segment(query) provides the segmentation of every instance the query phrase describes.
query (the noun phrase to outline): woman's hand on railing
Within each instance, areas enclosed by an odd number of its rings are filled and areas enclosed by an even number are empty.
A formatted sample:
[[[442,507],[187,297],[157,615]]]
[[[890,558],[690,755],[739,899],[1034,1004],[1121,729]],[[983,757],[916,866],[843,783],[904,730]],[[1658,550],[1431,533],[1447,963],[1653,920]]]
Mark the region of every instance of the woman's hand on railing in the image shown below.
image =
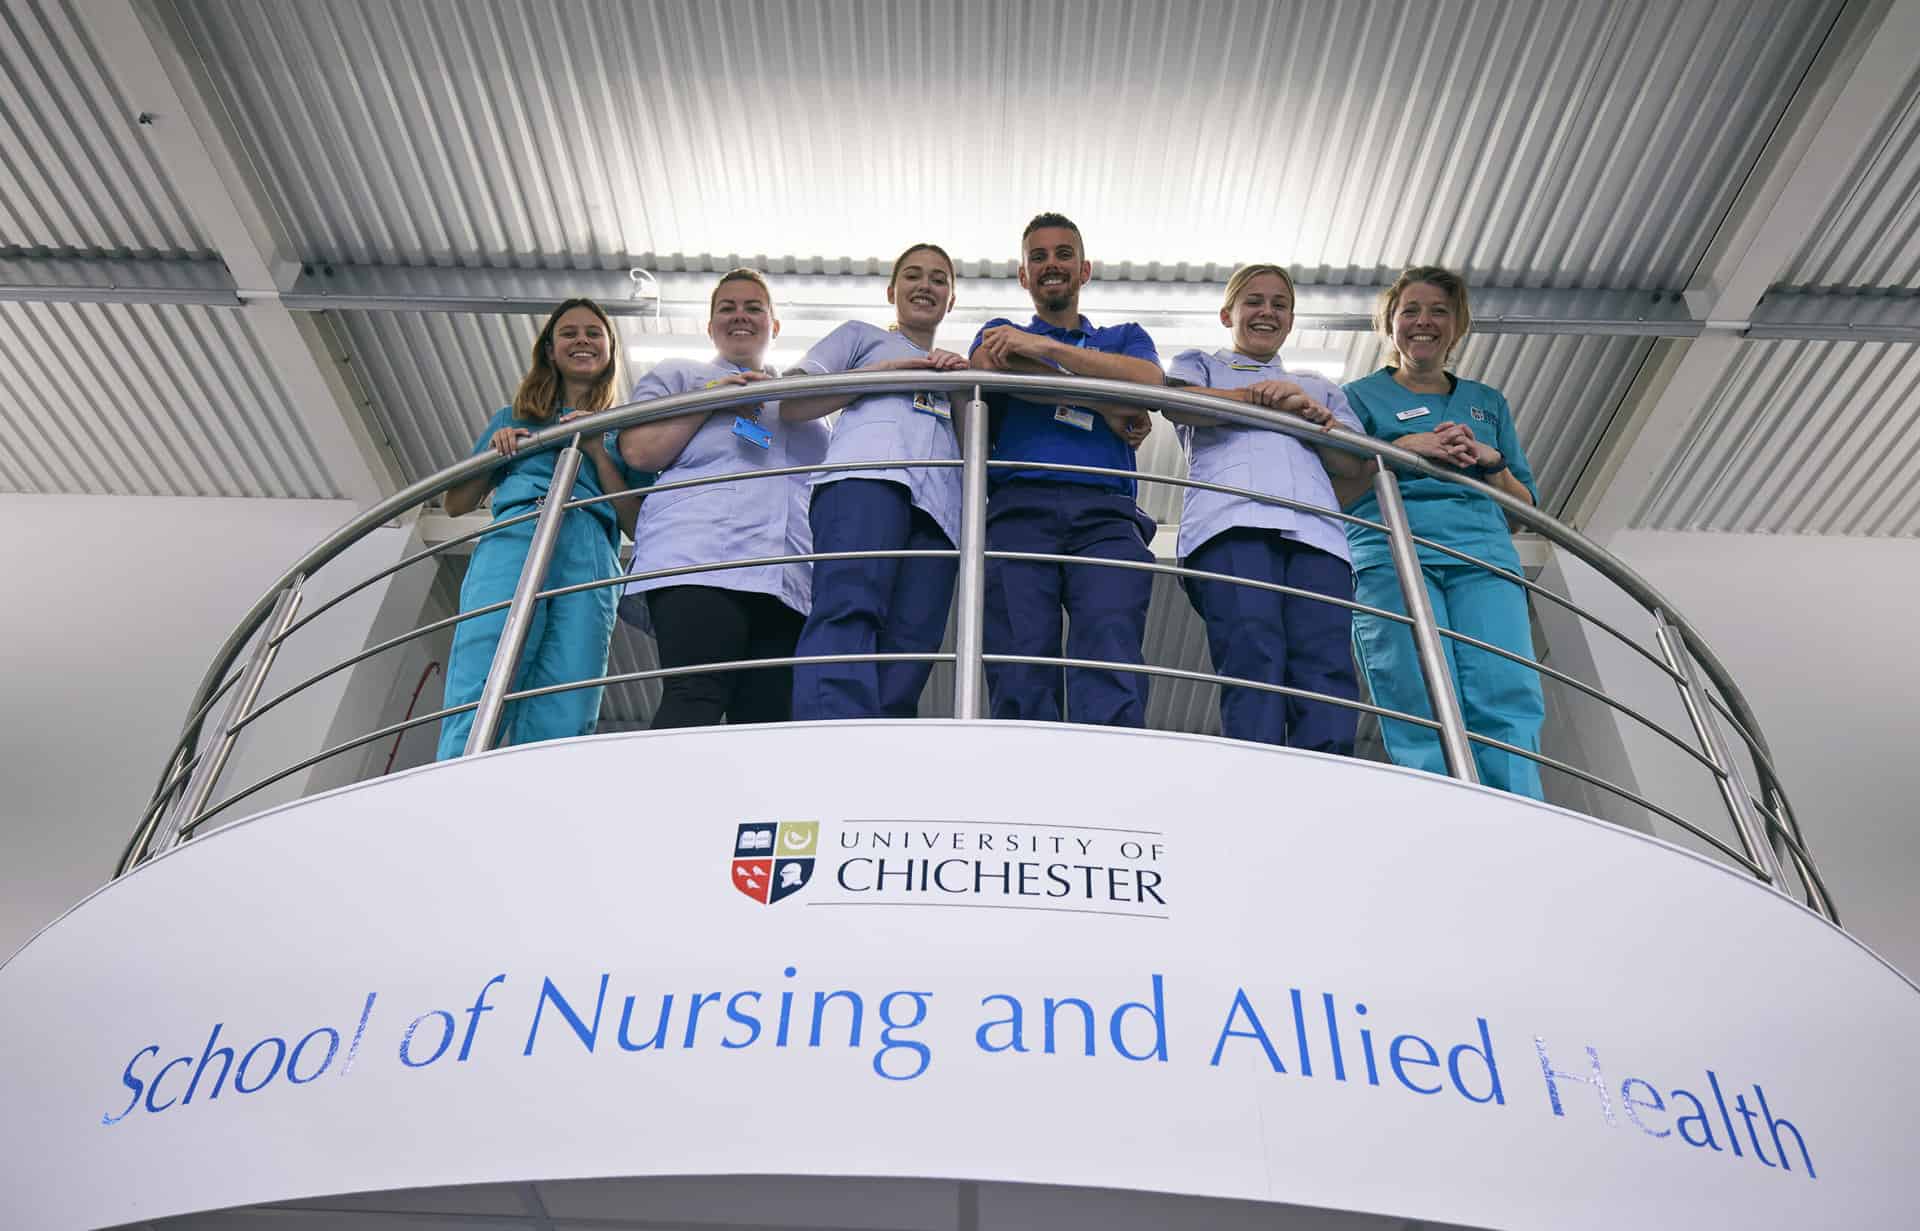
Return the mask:
[[[1299,384],[1285,380],[1269,380],[1257,382],[1245,388],[1246,399],[1249,403],[1270,409],[1296,415],[1326,430],[1336,426],[1336,421],[1329,410],[1318,402]]]
[[[935,348],[923,356],[903,357],[881,361],[862,367],[859,371],[899,370],[924,370],[951,371],[969,368],[967,358],[951,351]]]
[[[489,442],[491,448],[506,458],[511,458],[517,451],[520,445],[533,437],[534,433],[527,429],[504,427],[494,433]]]

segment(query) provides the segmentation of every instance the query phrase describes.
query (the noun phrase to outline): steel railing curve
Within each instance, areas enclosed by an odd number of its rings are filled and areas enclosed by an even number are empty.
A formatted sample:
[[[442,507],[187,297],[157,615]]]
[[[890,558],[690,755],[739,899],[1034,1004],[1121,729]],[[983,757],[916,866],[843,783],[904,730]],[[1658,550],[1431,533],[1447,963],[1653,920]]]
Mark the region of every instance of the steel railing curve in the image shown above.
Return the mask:
[[[1811,858],[1751,706],[1702,635],[1644,578],[1574,529],[1509,494],[1377,439],[1190,391],[1063,376],[917,371],[793,377],[620,406],[538,432],[522,449],[562,448],[555,474],[572,474],[581,435],[793,396],[928,390],[970,395],[962,460],[792,466],[633,488],[643,494],[729,481],[859,469],[960,468],[963,488],[962,539],[955,551],[821,553],[712,562],[551,589],[544,587],[543,533],[549,542],[566,510],[632,493],[556,502],[418,551],[335,594],[296,620],[303,583],[366,534],[499,463],[492,453],[467,458],[411,485],[355,517],[294,562],[262,595],[222,644],[196,692],[149,803],[116,868],[117,875],[265,787],[340,752],[469,710],[475,713],[469,752],[488,747],[505,704],[527,697],[713,669],[709,666],[634,672],[516,692],[509,687],[531,605],[551,596],[657,577],[824,559],[926,554],[958,558],[954,654],[851,656],[861,661],[927,661],[954,665],[956,718],[981,717],[980,672],[987,662],[1119,669],[1150,676],[1304,696],[1437,730],[1453,777],[1475,781],[1471,746],[1501,749],[1611,792],[1693,834],[1743,870],[1787,893],[1783,865],[1792,869],[1809,907],[1835,923],[1838,915]],[[1411,626],[1435,718],[1258,682],[1168,667],[986,654],[982,645],[983,567],[989,557],[1129,568],[1178,577],[1201,577],[1302,595]],[[1106,561],[986,549],[984,529],[988,470],[995,467],[1110,475],[1235,495],[1311,511],[1386,534],[1401,578],[1407,614],[1157,562]],[[1233,487],[1196,480],[1092,467],[987,460],[985,393],[1013,393],[1196,411],[1379,460],[1374,487],[1383,519],[1378,522]],[[1634,791],[1578,767],[1466,730],[1439,647],[1446,639],[1514,659],[1626,714],[1676,746],[1711,773],[1733,825],[1736,847]],[[436,711],[336,745],[212,803],[212,796],[238,737],[254,721],[315,682],[413,638],[504,607],[510,616],[486,690],[477,702]],[[1430,548],[1502,576],[1610,634],[1670,676],[1678,690],[1698,747],[1599,688],[1434,622],[1413,552]],[[383,578],[453,547],[530,519],[536,520],[535,543],[515,598],[423,626],[371,646],[260,703],[259,695],[277,647],[327,610]],[[1582,560],[1630,596],[1650,617],[1656,650],[1535,581],[1412,534],[1399,501],[1397,473],[1420,475],[1466,486],[1493,501],[1515,522]],[[729,671],[788,666],[821,660],[787,658],[725,664]],[[1721,718],[1747,753],[1758,790],[1749,786]],[[204,725],[224,698],[227,704],[203,750]]]

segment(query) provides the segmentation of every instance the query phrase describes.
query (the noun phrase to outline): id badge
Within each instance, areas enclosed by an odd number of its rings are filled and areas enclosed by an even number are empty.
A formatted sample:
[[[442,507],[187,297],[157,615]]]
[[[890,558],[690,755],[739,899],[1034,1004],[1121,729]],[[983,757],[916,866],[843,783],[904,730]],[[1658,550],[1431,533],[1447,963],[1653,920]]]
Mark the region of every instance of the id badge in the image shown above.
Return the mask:
[[[951,420],[951,412],[949,395],[943,392],[922,392],[915,393],[911,408],[916,412],[927,414],[942,420]]]
[[[1095,416],[1094,412],[1082,408],[1060,405],[1055,408],[1054,421],[1079,430],[1091,432],[1094,428]]]
[[[1423,417],[1432,413],[1429,407],[1422,406],[1397,413],[1396,419],[1402,422]]]
[[[769,449],[773,440],[770,430],[751,419],[743,416],[736,416],[732,430],[734,435],[762,449]]]

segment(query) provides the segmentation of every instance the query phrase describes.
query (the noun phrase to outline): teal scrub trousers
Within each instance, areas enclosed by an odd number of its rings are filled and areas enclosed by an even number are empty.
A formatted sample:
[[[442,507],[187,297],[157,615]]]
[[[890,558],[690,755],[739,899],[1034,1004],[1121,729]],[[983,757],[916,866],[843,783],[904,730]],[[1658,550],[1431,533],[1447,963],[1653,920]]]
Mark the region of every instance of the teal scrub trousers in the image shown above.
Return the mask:
[[[1443,636],[1442,645],[1468,730],[1537,753],[1544,711],[1539,672]],[[1465,563],[1422,563],[1428,593],[1437,624],[1531,659],[1535,657],[1525,593],[1517,584]],[[1410,627],[1363,613],[1354,614],[1354,641],[1375,705],[1424,717],[1433,717]],[[1393,763],[1439,774],[1448,772],[1438,732],[1384,716],[1381,721],[1383,739]],[[1474,756],[1481,783],[1535,799],[1544,799],[1537,762],[1475,743]],[[1391,565],[1365,567],[1356,572],[1356,601],[1405,615],[1405,605],[1399,581]]]
[[[617,587],[608,586],[537,602],[513,691],[593,678],[604,674],[616,615]],[[596,725],[603,689],[593,686],[514,702],[505,709],[499,745],[520,744],[590,734]],[[530,549],[536,520],[531,519],[479,539],[461,591],[462,612],[511,599]],[[575,509],[564,515],[543,590],[616,577],[620,570],[607,523],[587,510]],[[458,623],[447,670],[444,707],[478,700],[506,622],[506,608]],[[437,760],[461,756],[472,724],[473,710],[443,719]],[[496,516],[517,511],[496,509]]]

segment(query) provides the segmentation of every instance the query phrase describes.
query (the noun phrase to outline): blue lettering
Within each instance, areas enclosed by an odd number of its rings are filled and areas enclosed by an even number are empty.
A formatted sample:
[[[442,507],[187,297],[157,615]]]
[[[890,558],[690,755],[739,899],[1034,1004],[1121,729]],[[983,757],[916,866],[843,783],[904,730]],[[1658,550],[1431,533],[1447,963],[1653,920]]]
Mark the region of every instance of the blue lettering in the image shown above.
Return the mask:
[[[1669,1096],[1676,1100],[1684,1098],[1693,1106],[1693,1114],[1679,1119],[1674,1126],[1682,1139],[1695,1148],[1708,1147],[1719,1153],[1721,1148],[1715,1139],[1702,1101],[1686,1089],[1674,1089]],[[1697,1141],[1688,1130],[1688,1125],[1697,1121],[1704,1135]]]
[[[697,1025],[702,1008],[707,1004],[717,1002],[722,998],[720,993],[693,994],[689,1002],[689,1014],[683,1041],[683,1048],[692,1048],[695,1044]]]
[[[454,1018],[450,1012],[443,1010],[433,1010],[418,1016],[409,1023],[399,1047],[399,1057],[403,1064],[411,1068],[423,1067],[436,1061],[444,1054],[451,1043],[455,1028]],[[411,1056],[411,1045],[421,1024],[429,1018],[439,1018],[443,1024],[443,1033],[441,1039],[431,1055],[416,1061]]]
[[[1090,1057],[1096,1055],[1095,1015],[1090,1005],[1084,1000],[1069,997],[1057,1000],[1049,997],[1043,1000],[1044,1026],[1044,1053],[1050,1055],[1056,1052],[1056,1016],[1059,1009],[1066,1006],[1071,1006],[1079,1010],[1083,1017],[1084,1054]]]
[[[1285,1074],[1285,1069],[1244,990],[1236,989],[1235,998],[1212,1055],[1209,1066],[1218,1067],[1228,1038],[1241,1038],[1258,1039],[1274,1072]],[[1237,1019],[1244,1012],[1251,1030],[1235,1030],[1234,1026]]]
[[[989,1019],[976,1030],[976,1043],[980,1050],[991,1053],[1010,1050],[1020,1053],[1028,1052],[1023,1040],[1023,1007],[1017,999],[1008,994],[992,994],[982,999],[981,1004],[984,1009],[995,1000],[1004,1002],[1008,1012],[1008,1017]],[[1008,1042],[996,1044],[990,1040],[989,1033],[996,1025],[1008,1028]]]
[[[143,1058],[149,1055],[157,1055],[160,1049],[157,1044],[142,1049],[130,1059],[123,1073],[122,1084],[133,1092],[128,1104],[120,1113],[112,1115],[103,1115],[101,1119],[102,1126],[110,1126],[122,1120],[139,1105],[145,1084],[142,1080],[133,1075],[134,1066]]]
[[[242,1058],[234,1079],[234,1088],[240,1094],[251,1094],[263,1088],[277,1075],[287,1055],[287,1047],[284,1041],[276,1036],[269,1036],[254,1044]],[[247,1071],[254,1057],[270,1043],[274,1048],[274,1061],[265,1077],[250,1088],[245,1084]]]
[[[148,1087],[145,1100],[146,1109],[151,1113],[158,1113],[172,1106],[178,1100],[171,1100],[156,1107],[154,1099],[160,1084],[170,1070],[177,1065],[192,1064],[192,1058],[188,1056],[178,1058],[169,1062],[157,1073]]]
[[[890,992],[879,1004],[878,1011],[885,1028],[880,1031],[881,1046],[872,1058],[872,1070],[882,1078],[895,1081],[910,1081],[923,1074],[931,1064],[931,1050],[925,1043],[910,1039],[895,1040],[895,1032],[915,1028],[925,1020],[932,992],[902,991]],[[888,1072],[886,1065],[888,1055],[895,1050],[904,1050],[914,1058],[911,1071],[897,1074]],[[911,999],[914,1008],[910,1020],[896,1021],[892,1005],[903,997]]]
[[[662,999],[655,1031],[651,1038],[637,1043],[632,1040],[630,1034],[631,1017],[635,1006],[636,998],[630,995],[625,998],[616,1040],[622,1050],[635,1051],[663,1047],[665,1034],[669,1024],[673,1001],[673,994],[665,994]]]
[[[1658,1139],[1672,1135],[1672,1129],[1652,1129],[1640,1118],[1639,1110],[1664,1111],[1665,1105],[1658,1091],[1642,1079],[1629,1077],[1622,1083],[1621,1102],[1628,1118],[1640,1130]],[[1649,1098],[1637,1099],[1633,1092],[1635,1086],[1644,1087]]]
[[[1123,1003],[1114,1011],[1110,1023],[1111,1038],[1116,1051],[1129,1060],[1140,1061],[1151,1059],[1166,1062],[1168,1058],[1162,974],[1155,973],[1151,976],[1152,1004],[1129,1002]],[[1124,1037],[1124,1018],[1131,1010],[1146,1013],[1154,1030],[1153,1045],[1143,1052],[1137,1054],[1129,1049]]]
[[[1477,1049],[1471,1043],[1457,1045],[1448,1053],[1448,1067],[1450,1078],[1457,1091],[1470,1102],[1481,1103],[1492,1102],[1498,1105],[1505,1105],[1499,1074],[1495,1063],[1488,1025],[1484,1018],[1476,1018],[1481,1046]],[[1477,1056],[1486,1066],[1490,1083],[1489,1094],[1484,1097],[1477,1096],[1468,1089],[1461,1072],[1461,1058],[1463,1054]]]
[[[754,991],[743,991],[734,994],[728,1001],[726,1010],[729,1020],[749,1027],[750,1032],[745,1040],[737,1042],[723,1036],[721,1046],[727,1049],[738,1049],[750,1046],[755,1043],[763,1030],[757,1018],[742,1012],[739,1007],[741,1001],[750,998],[756,1005],[761,998],[761,993]],[[665,1024],[663,1013],[662,1030]]]
[[[543,1010],[550,1001],[590,1053],[594,1050],[610,975],[602,973],[591,1028],[587,1026],[555,986],[550,978],[543,978],[543,987],[523,1050],[523,1056],[530,1056],[534,1048]]]
[[[1418,1036],[1410,1034],[1401,1034],[1394,1038],[1389,1048],[1389,1062],[1395,1076],[1409,1089],[1424,1095],[1438,1094],[1443,1087],[1438,1081],[1431,1089],[1417,1084],[1406,1074],[1406,1067],[1411,1065],[1437,1067],[1439,1063],[1437,1052],[1430,1043]],[[1416,1043],[1425,1055],[1418,1057],[1410,1057],[1403,1054],[1403,1044]]]
[[[1809,1179],[1817,1179],[1805,1141],[1797,1127],[1783,1118],[1774,1118],[1771,1114],[1762,1088],[1756,1083],[1754,1088],[1760,1107],[1760,1114],[1769,1124],[1776,1150],[1780,1157],[1780,1167],[1791,1170],[1779,1131],[1784,1128],[1790,1132],[1799,1148]]]
[[[338,1032],[329,1027],[322,1026],[308,1033],[295,1047],[287,1065],[287,1077],[292,1084],[304,1084],[313,1080],[325,1072],[336,1055],[341,1040]],[[325,1057],[311,1074],[304,1078],[298,1076],[295,1071],[301,1056],[310,1041],[323,1033],[328,1039],[328,1046]]]
[[[1615,1123],[1596,1048],[1589,1046],[1585,1049],[1591,1063],[1591,1076],[1583,1077],[1553,1070],[1543,1039],[1536,1035],[1534,1041],[1553,1112],[1557,1116],[1564,1116],[1565,1112],[1555,1078],[1586,1082],[1593,1085],[1597,1092],[1605,1122],[1610,1126]]]
[[[214,1045],[219,1036],[223,1023],[215,1023],[185,1096],[179,1101],[182,1106],[188,1105],[192,1102],[210,1060],[216,1056],[221,1057],[221,1067],[208,1098],[217,1099],[234,1060],[234,1052],[229,1048],[220,1048],[216,1050]]]
[[[840,990],[829,993],[817,992],[814,997],[809,1046],[818,1048],[821,1044],[826,1007],[833,1000],[844,998],[850,1005],[849,1046],[859,1046],[861,1037],[863,1006],[860,996],[851,990]]]
[[[343,1077],[350,1072],[354,1064],[372,1012],[377,993],[370,992],[367,996],[346,1057],[339,1075]]]

